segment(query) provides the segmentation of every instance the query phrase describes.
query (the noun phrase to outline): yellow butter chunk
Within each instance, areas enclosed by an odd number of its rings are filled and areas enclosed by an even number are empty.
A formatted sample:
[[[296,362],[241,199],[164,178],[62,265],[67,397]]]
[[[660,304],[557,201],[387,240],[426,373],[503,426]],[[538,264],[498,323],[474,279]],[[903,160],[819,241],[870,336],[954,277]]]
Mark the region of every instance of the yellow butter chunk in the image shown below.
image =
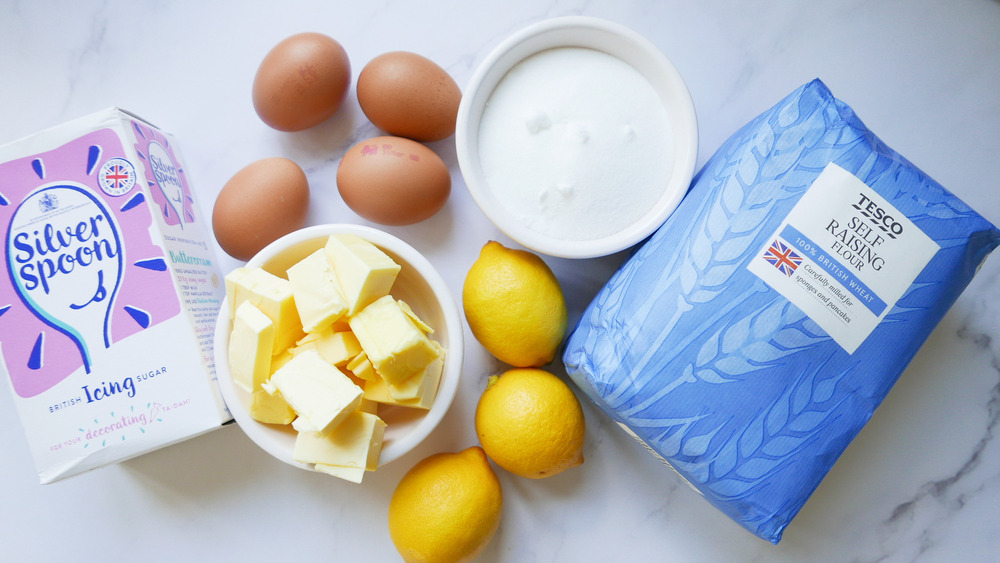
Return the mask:
[[[347,313],[348,305],[341,291],[337,277],[324,249],[319,249],[289,268],[286,273],[292,289],[295,304],[305,332],[313,332],[324,329]]]
[[[343,479],[355,483],[360,484],[363,480],[364,475],[366,470],[362,468],[356,468],[342,467],[333,465],[321,464],[315,464],[314,467],[317,471]]]
[[[317,352],[310,350],[297,355],[272,375],[264,388],[271,392],[278,390],[299,417],[292,424],[297,430],[318,432],[336,426],[350,415],[360,404],[363,393],[362,389],[336,367],[324,360]]]
[[[346,316],[340,319],[332,324],[330,328],[333,332],[349,332],[350,330],[349,324]]]
[[[250,409],[250,414],[252,418],[262,423],[288,425],[297,417],[294,411],[280,393],[270,394],[262,388],[258,388],[253,391]]]
[[[435,399],[440,382],[443,366],[443,359],[431,363],[422,377],[423,394],[419,398],[409,399],[396,399],[390,391],[390,385],[383,379],[379,377],[372,381],[366,381],[364,388],[364,398],[378,403],[422,409],[430,409]]]
[[[397,302],[406,315],[424,332],[428,334],[433,334],[434,329],[417,316],[410,306],[405,302],[399,299]]]
[[[294,356],[308,350],[312,350],[320,354],[322,358],[338,367],[343,367],[363,350],[356,337],[349,329],[345,331],[334,331],[331,326],[318,332],[311,332],[297,342],[295,347],[288,351]]]
[[[251,268],[232,280],[233,294],[228,296],[237,308],[244,302],[251,302],[273,321],[275,330],[273,354],[277,354],[294,345],[295,341],[302,336],[301,322],[295,305],[290,282],[259,268]]]
[[[432,374],[436,371],[439,376],[443,368],[443,356],[433,361],[420,373],[411,377],[402,383],[393,385],[388,385],[389,392],[393,399],[402,401],[409,400],[418,400],[426,394],[428,386],[436,381],[433,376],[427,377],[428,373]]]
[[[260,384],[267,380],[270,374],[272,350],[275,336],[274,325],[270,318],[249,302],[244,302],[237,308],[233,321],[233,328],[229,343],[229,365],[234,383],[250,393],[260,388]]]
[[[241,278],[250,270],[245,267],[240,267],[235,269],[225,276],[224,281],[226,294],[228,298],[227,302],[229,311],[230,318],[234,318],[237,306],[236,299],[236,282]]]
[[[357,470],[370,471],[377,469],[386,425],[377,415],[356,410],[341,423],[327,432],[300,432],[296,439],[292,458],[302,463],[318,464],[317,469],[341,468]],[[335,475],[339,472],[335,469],[327,472]],[[348,473],[357,475],[357,471]]]
[[[314,339],[305,339],[298,341],[296,346],[287,350],[292,357],[296,356],[306,351],[312,351],[318,353],[318,348]]]
[[[345,365],[362,351],[362,347],[354,334],[349,331],[334,331],[331,327],[318,333],[315,342],[316,349],[325,360],[340,367]]]
[[[354,375],[360,379],[366,381],[370,381],[375,379],[379,376],[375,372],[374,368],[364,352],[361,352],[346,364],[346,368]]]
[[[272,375],[276,370],[281,368],[291,360],[293,356],[289,350],[285,350],[280,353],[271,357],[271,366],[270,370]]]
[[[295,346],[290,348],[287,350],[293,357],[302,352],[308,350],[313,350],[318,352],[316,342],[319,338],[319,334],[315,332],[308,333],[300,339],[296,341]]]
[[[390,384],[399,384],[424,370],[438,355],[438,348],[404,311],[392,296],[386,296],[377,300],[349,319],[350,326],[376,371]]]
[[[357,410],[361,412],[364,412],[377,415],[378,413],[378,407],[379,403],[370,400],[363,397],[360,405]]]
[[[373,244],[359,236],[348,234],[340,234],[329,237],[325,250],[336,274],[342,292],[348,303],[348,315],[354,315],[374,301],[388,294],[401,268],[392,259]]]
[[[359,388],[363,388],[365,384],[365,380],[359,378],[352,373],[346,370],[346,374]]]
[[[306,344],[313,343],[319,338],[319,333],[315,332],[311,332],[306,334],[300,339],[296,341],[296,347],[300,347]]]

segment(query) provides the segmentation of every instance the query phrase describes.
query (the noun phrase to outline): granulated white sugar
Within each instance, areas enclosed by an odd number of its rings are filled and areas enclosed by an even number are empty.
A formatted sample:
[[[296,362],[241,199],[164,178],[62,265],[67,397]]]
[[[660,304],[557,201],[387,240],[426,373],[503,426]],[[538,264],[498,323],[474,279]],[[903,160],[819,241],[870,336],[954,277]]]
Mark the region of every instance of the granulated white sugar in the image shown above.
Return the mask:
[[[668,115],[653,87],[637,70],[618,58],[593,49],[570,47],[546,50],[520,62],[499,82],[484,110],[479,131],[479,150],[483,172],[498,201],[527,227],[546,236],[569,240],[592,240],[616,233],[635,223],[655,205],[672,172],[673,144]]]

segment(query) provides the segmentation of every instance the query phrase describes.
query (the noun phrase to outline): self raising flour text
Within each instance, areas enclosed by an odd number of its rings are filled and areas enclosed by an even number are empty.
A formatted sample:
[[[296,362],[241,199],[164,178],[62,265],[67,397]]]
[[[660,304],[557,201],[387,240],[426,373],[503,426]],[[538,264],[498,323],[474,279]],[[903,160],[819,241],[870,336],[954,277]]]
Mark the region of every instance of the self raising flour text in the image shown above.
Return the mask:
[[[764,241],[757,259],[748,263],[747,269],[799,308],[822,328],[849,354],[853,354],[878,326],[940,247],[899,209],[854,174],[830,162],[789,211],[772,236]],[[790,247],[777,264],[765,256],[780,238]]]
[[[846,262],[858,271],[862,271],[867,266],[876,271],[881,270],[885,262],[884,258],[879,255],[876,250],[886,239],[880,235],[868,224],[858,217],[852,215],[846,226],[842,226],[838,220],[832,218],[825,229],[833,235],[835,240],[831,246],[831,250],[837,254]]]
[[[79,267],[86,267],[109,258],[116,258],[120,250],[113,238],[113,230],[108,227],[109,236],[104,235],[106,216],[98,215],[73,225],[58,229],[48,222],[41,228],[32,232],[19,232],[13,238],[12,244],[16,252],[14,259],[19,266],[18,271],[26,290],[33,291],[40,286],[47,295],[50,291],[49,280],[61,274],[69,274]]]

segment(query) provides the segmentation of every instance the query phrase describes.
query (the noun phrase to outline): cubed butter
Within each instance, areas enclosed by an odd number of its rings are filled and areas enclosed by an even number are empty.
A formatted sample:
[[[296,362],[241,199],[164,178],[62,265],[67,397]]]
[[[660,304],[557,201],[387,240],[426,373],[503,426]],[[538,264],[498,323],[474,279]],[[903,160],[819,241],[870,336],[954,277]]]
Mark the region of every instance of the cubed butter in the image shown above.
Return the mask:
[[[364,412],[376,415],[378,414],[378,402],[372,401],[363,397],[360,405],[357,410],[361,412]]]
[[[321,431],[336,426],[350,415],[360,404],[364,391],[335,366],[325,361],[317,352],[310,350],[297,355],[271,376],[265,389],[279,391],[301,420],[293,422],[297,430]]]
[[[346,369],[358,378],[365,381],[370,381],[375,379],[379,376],[375,372],[374,368],[368,359],[366,354],[362,351],[354,358],[349,361],[346,365]]]
[[[261,423],[289,425],[298,432],[292,456],[297,461],[310,464],[318,471],[360,484],[366,472],[376,470],[387,424],[378,416],[379,405],[384,404],[427,410],[434,403],[442,374],[445,350],[427,336],[435,331],[414,313],[408,304],[389,295],[401,268],[391,257],[369,241],[355,235],[341,234],[328,237],[325,246],[288,268],[286,280],[260,268],[239,267],[226,276],[225,285],[234,326],[230,339],[230,360],[234,381],[251,392],[250,416]]]
[[[296,439],[292,458],[300,462],[343,468],[373,471],[377,469],[386,425],[377,415],[355,410],[341,423],[327,432],[300,432]]]
[[[295,305],[301,320],[303,330],[308,333],[325,329],[348,312],[348,304],[341,291],[339,282],[325,250],[320,249],[288,268],[287,275],[293,293]]]
[[[262,388],[253,390],[250,408],[250,414],[253,419],[263,423],[286,425],[291,423],[297,416],[294,411],[280,393],[271,394]]]
[[[362,468],[345,467],[323,464],[314,464],[314,468],[318,471],[326,474],[358,484],[362,482],[366,470]]]
[[[364,387],[364,398],[379,403],[421,409],[430,409],[436,397],[442,373],[443,361],[433,361],[423,376],[423,395],[418,398],[401,400],[393,397],[390,391],[390,385],[383,379],[379,377],[372,381],[366,381]]]
[[[348,315],[354,315],[374,301],[388,294],[401,268],[387,255],[372,243],[356,235],[348,234],[338,234],[330,236],[325,247],[327,253],[348,304]]]
[[[306,351],[312,351],[318,353],[317,343],[313,338],[308,340],[304,339],[299,341],[295,347],[288,349],[289,354],[294,357]]]
[[[349,319],[350,326],[376,371],[390,384],[399,384],[424,370],[438,355],[438,349],[427,336],[404,311],[392,296],[384,296],[371,304]]]
[[[365,384],[365,380],[359,378],[355,375],[349,371],[344,372],[358,387],[363,389]]]
[[[344,366],[353,358],[362,352],[362,347],[356,337],[350,330],[344,331],[334,331],[331,327],[318,333],[315,341],[316,349],[325,360],[339,367]]]
[[[418,317],[409,305],[405,302],[399,299],[397,302],[406,315],[415,323],[417,327],[427,334],[433,334],[434,330],[428,324]]]
[[[345,367],[350,360],[359,354],[362,350],[361,346],[356,337],[349,329],[345,331],[334,331],[331,326],[320,331],[309,333],[303,338],[296,342],[296,346],[288,351],[294,356],[308,350],[316,351],[322,358],[338,367]]]
[[[308,419],[303,417],[297,416],[291,423],[292,428],[298,432],[302,433],[311,432],[318,432],[316,426]]]
[[[233,302],[237,308],[244,302],[248,301],[257,307],[273,321],[275,329],[274,347],[271,354],[277,354],[294,345],[295,341],[303,336],[300,319],[296,309],[290,283],[285,279],[276,276],[260,268],[252,268],[233,279]]]
[[[248,392],[260,389],[260,384],[267,380],[270,375],[271,358],[275,334],[273,321],[250,302],[244,302],[237,308],[233,321],[233,327],[229,343],[229,365],[234,383]]]
[[[234,318],[237,306],[236,299],[236,282],[245,275],[250,269],[245,267],[238,267],[225,276],[224,280],[225,290],[227,297],[227,302],[230,318]]]
[[[290,361],[293,356],[289,350],[285,350],[280,353],[271,357],[271,366],[270,370],[272,374]]]
[[[401,383],[394,385],[389,385],[389,392],[393,399],[402,401],[409,400],[418,400],[426,394],[428,385],[435,382],[434,376],[428,377],[428,374],[432,374],[436,371],[439,376],[443,368],[443,357],[439,357],[430,363],[425,370]]]
[[[334,332],[349,332],[350,329],[347,317],[345,316],[340,319],[332,324],[330,328]]]

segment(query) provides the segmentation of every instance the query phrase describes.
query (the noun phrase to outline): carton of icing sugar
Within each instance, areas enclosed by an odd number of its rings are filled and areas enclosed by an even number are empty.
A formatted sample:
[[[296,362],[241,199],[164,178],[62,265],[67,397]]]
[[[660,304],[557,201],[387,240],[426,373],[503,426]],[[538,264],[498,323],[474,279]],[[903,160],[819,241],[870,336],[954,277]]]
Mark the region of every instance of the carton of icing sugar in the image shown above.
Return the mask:
[[[3,230],[2,261],[7,273],[0,281],[0,369],[10,388],[42,483],[48,483],[103,465],[133,457],[218,427],[231,418],[217,389],[213,352],[213,327],[225,290],[205,220],[195,202],[175,139],[140,118],[115,107],[67,123],[0,147],[0,224]]]

